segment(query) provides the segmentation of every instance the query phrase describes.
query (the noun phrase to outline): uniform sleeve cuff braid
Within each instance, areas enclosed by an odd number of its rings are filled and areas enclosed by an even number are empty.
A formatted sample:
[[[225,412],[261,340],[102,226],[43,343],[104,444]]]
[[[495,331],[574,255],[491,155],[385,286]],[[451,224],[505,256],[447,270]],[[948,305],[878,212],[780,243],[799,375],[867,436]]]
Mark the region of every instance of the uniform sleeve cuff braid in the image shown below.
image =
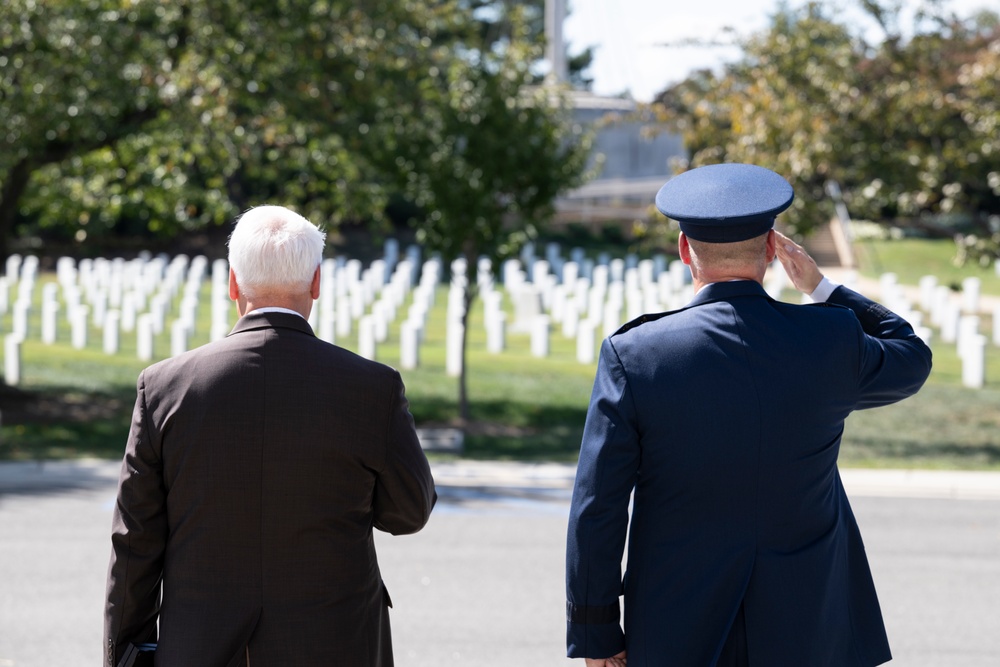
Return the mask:
[[[597,606],[592,606],[576,605],[567,601],[567,620],[572,623],[591,624],[599,624],[618,623],[620,618],[620,609],[617,602],[611,605]]]

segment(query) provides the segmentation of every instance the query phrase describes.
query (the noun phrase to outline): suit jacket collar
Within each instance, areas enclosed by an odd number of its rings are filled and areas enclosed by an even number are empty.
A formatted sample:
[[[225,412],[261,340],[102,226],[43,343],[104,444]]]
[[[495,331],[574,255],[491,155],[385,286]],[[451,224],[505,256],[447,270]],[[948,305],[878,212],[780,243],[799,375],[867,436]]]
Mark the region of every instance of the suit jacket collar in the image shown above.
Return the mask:
[[[750,296],[756,296],[770,298],[760,283],[750,280],[741,280],[736,281],[708,284],[699,291],[688,305],[689,308],[709,303],[728,300],[735,297]]]
[[[287,313],[277,312],[260,313],[255,311],[251,311],[239,319],[229,335],[265,328],[278,328],[295,330],[313,336],[315,335],[306,319],[300,316]]]

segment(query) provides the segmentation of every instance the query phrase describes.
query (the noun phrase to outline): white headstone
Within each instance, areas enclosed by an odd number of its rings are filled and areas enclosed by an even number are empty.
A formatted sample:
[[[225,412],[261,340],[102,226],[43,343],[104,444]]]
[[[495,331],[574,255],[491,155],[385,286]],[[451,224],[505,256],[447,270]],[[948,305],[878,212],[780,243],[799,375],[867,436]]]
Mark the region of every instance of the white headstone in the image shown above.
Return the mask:
[[[489,318],[486,323],[486,341],[487,351],[492,354],[499,354],[505,349],[506,341],[506,312],[498,311]]]
[[[375,360],[376,356],[376,347],[375,330],[373,318],[369,315],[363,315],[358,322],[358,354],[366,359]]]
[[[669,265],[669,272],[671,279],[671,291],[674,293],[680,292],[688,281],[690,275],[688,266],[680,260],[674,260]]]
[[[6,314],[9,308],[9,281],[7,277],[2,277],[0,280],[0,315]]]
[[[337,337],[341,339],[345,339],[350,335],[352,327],[352,320],[351,305],[349,300],[344,298],[339,298],[336,302],[336,315],[335,324]]]
[[[933,301],[930,314],[932,324],[941,327],[945,317],[950,311],[949,306],[951,302],[951,291],[946,285],[940,285],[935,288],[933,296]]]
[[[446,328],[446,375],[450,377],[457,377],[461,374],[463,366],[463,350],[462,348],[464,328],[460,320],[449,319]]]
[[[531,352],[533,356],[543,358],[549,356],[549,340],[550,318],[545,315],[539,315],[532,324],[531,337]]]
[[[120,330],[119,326],[120,318],[120,312],[117,310],[108,310],[105,316],[103,332],[103,350],[105,354],[112,355],[118,353],[120,345]]]
[[[620,328],[623,323],[622,310],[623,305],[620,298],[611,296],[604,305],[603,314],[603,332],[605,337],[611,336],[616,331]]]
[[[580,322],[577,332],[577,359],[579,363],[590,364],[594,362],[595,356],[595,345],[596,323],[591,319],[587,319]]]
[[[616,258],[610,261],[609,266],[609,276],[610,282],[620,282],[624,280],[624,274],[626,266],[624,259]]]
[[[407,320],[402,323],[400,331],[400,367],[407,370],[416,369],[419,365],[419,323],[411,320]]]
[[[153,359],[154,353],[154,325],[152,313],[143,313],[137,317],[136,325],[137,347],[137,358],[144,361],[149,361]]]
[[[579,312],[583,314],[587,312],[590,289],[590,279],[581,277],[576,280],[574,291],[574,297],[578,305]]]
[[[20,384],[21,378],[21,339],[14,334],[10,334],[4,337],[4,375],[5,383],[9,386],[16,386]]]
[[[514,296],[514,321],[511,328],[512,332],[530,332],[534,319],[542,314],[542,304],[540,292],[535,286],[526,282]]]
[[[573,289],[580,275],[579,270],[580,268],[578,263],[574,261],[563,263],[562,270],[562,284],[566,285],[569,289]]]
[[[31,302],[26,300],[19,300],[14,303],[12,321],[12,334],[18,337],[23,341],[27,339],[29,332],[29,316],[31,308]]]
[[[644,298],[642,292],[637,289],[628,290],[625,295],[626,307],[626,321],[631,321],[641,316],[644,311]]]
[[[318,329],[318,338],[332,344],[336,344],[336,316],[333,309],[323,309],[321,311]]]
[[[980,318],[975,315],[963,315],[959,317],[958,324],[956,346],[959,357],[963,358],[970,352],[970,347],[979,336],[979,332]]]
[[[187,351],[188,347],[188,336],[189,330],[186,322],[182,319],[177,319],[172,322],[170,330],[171,340],[171,356],[175,357],[180,355]]]
[[[889,272],[881,275],[879,279],[880,289],[880,300],[884,303],[891,300],[894,296],[897,285],[897,274]]]
[[[11,254],[6,260],[6,265],[5,276],[8,282],[12,285],[19,279],[22,257],[17,254]]]
[[[959,321],[961,316],[961,309],[959,303],[950,300],[945,307],[941,319],[940,327],[941,331],[941,340],[946,343],[953,343],[957,342]]]
[[[981,335],[976,335],[970,340],[966,342],[964,347],[965,351],[962,357],[962,382],[964,386],[972,388],[982,388],[985,383],[985,357],[986,337]]]
[[[926,275],[920,278],[919,283],[920,306],[925,312],[930,313],[932,309],[934,301],[934,292],[938,285],[937,277],[932,275]]]
[[[969,314],[978,314],[980,309],[980,302],[981,280],[977,277],[966,277],[962,282],[962,308],[964,313]]]
[[[930,327],[924,326],[918,326],[913,328],[916,334],[927,346],[931,346],[933,339],[933,331]]]
[[[536,260],[531,267],[531,282],[537,286],[541,286],[549,274],[550,268],[549,262],[542,260]]]
[[[92,311],[91,315],[93,327],[101,327],[103,325],[108,303],[108,294],[104,289],[98,288],[93,292],[91,301]]]
[[[549,310],[551,318],[553,322],[562,322],[564,318],[567,298],[567,292],[564,286],[560,284],[554,287],[551,294],[551,302]]]
[[[608,267],[604,265],[594,266],[592,281],[593,288],[597,288],[602,291],[606,291],[609,284],[609,276]]]
[[[992,322],[993,342],[995,346],[1000,346],[1000,302],[994,308],[992,316]]]
[[[163,293],[159,293],[150,300],[150,309],[149,313],[152,317],[151,321],[154,329],[154,333],[159,334],[164,331],[166,320],[166,314],[169,303],[169,297]]]
[[[89,307],[85,305],[79,305],[75,307],[70,315],[71,331],[71,344],[74,349],[84,349],[87,345],[89,323],[88,325]]]
[[[389,304],[385,301],[379,301],[374,304],[372,309],[373,329],[374,336],[377,343],[383,343],[388,339],[389,323],[390,319],[389,314]]]
[[[576,336],[577,331],[579,324],[580,315],[578,303],[574,296],[566,300],[565,308],[562,320],[562,332],[565,337],[572,338]]]
[[[59,303],[55,300],[48,300],[43,302],[42,309],[42,342],[46,344],[50,345],[56,342],[58,334],[58,323]]]

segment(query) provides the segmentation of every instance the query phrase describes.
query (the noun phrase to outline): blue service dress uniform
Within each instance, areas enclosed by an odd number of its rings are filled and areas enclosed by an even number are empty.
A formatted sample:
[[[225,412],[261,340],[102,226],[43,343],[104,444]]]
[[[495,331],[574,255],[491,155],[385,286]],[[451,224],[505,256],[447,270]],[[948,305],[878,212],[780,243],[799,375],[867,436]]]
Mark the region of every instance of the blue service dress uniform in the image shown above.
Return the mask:
[[[796,305],[773,301],[756,281],[741,281],[706,285],[687,308],[663,315],[640,318],[604,341],[584,433],[568,529],[567,564],[568,656],[606,658],[627,647],[629,667],[715,666],[738,617],[751,667],[874,666],[891,658],[880,609],[859,530],[839,476],[837,460],[845,419],[852,411],[894,403],[916,392],[929,374],[932,354],[905,320],[841,285],[824,304]],[[622,580],[621,563],[628,528],[627,572]],[[619,624],[619,596],[624,594],[624,635]]]

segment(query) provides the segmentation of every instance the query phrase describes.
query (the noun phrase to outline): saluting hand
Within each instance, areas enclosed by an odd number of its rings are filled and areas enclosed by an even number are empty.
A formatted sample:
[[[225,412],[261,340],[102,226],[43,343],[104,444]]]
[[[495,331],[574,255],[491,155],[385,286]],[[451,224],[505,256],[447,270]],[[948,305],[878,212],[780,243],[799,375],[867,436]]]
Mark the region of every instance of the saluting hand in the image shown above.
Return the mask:
[[[606,659],[598,659],[586,658],[586,667],[626,667],[626,651],[623,650],[622,652]]]
[[[812,257],[799,245],[786,236],[775,230],[776,241],[775,243],[777,256],[796,289],[806,294],[811,294],[822,280],[823,276]]]

